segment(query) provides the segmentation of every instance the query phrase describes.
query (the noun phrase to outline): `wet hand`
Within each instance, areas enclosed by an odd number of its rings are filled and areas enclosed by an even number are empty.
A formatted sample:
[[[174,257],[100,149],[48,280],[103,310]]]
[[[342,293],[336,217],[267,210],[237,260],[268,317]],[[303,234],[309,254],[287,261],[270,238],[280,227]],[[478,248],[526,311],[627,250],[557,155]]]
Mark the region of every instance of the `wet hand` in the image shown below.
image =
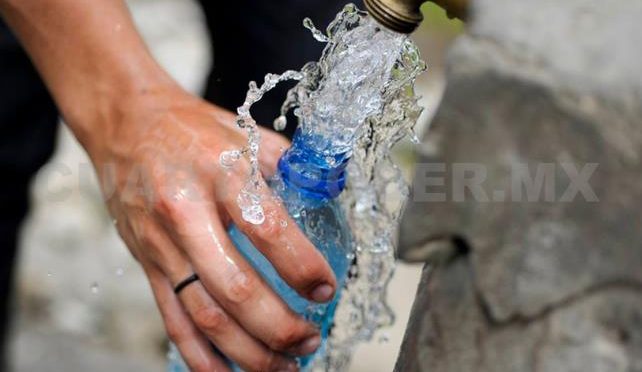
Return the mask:
[[[100,118],[105,122],[93,127],[101,129],[87,148],[98,173],[106,200],[119,232],[134,256],[141,264],[149,280],[169,336],[176,345],[190,368],[195,371],[223,371],[228,369],[223,360],[213,352],[210,343],[247,371],[298,370],[291,356],[310,354],[320,345],[319,331],[289,309],[236,250],[227,234],[228,224],[235,223],[272,263],[282,277],[304,297],[317,302],[331,301],[336,289],[336,280],[327,262],[306,238],[278,201],[270,197],[268,188],[263,186],[263,203],[266,219],[264,223],[256,225],[244,221],[236,200],[249,175],[250,165],[244,157],[229,170],[219,165],[219,157],[222,151],[239,149],[246,145],[246,135],[234,125],[235,115],[192,96],[177,88],[147,93],[119,107],[115,112]],[[269,175],[274,172],[282,148],[289,146],[287,140],[273,132],[263,129],[260,158],[262,174]],[[201,280],[190,284],[176,295],[173,288],[195,272]]]

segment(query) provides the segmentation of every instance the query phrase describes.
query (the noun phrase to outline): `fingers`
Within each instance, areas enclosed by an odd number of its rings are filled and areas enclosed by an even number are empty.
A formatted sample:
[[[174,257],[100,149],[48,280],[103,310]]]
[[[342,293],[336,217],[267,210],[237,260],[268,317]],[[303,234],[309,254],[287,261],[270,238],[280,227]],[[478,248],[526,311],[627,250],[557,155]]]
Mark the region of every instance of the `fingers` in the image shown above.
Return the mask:
[[[184,304],[192,319],[200,330],[206,334],[222,353],[239,364],[244,370],[253,371],[298,371],[296,362],[272,351],[251,336],[211,298],[200,282],[195,282],[183,290],[179,296]]]
[[[251,335],[265,344],[272,350],[300,355],[312,353],[320,344],[318,330],[293,312],[269,287],[243,258],[230,241],[221,223],[212,213],[212,207],[202,203],[176,203],[167,205],[168,210],[163,215],[174,244],[182,248],[188,257],[206,290],[225,311],[232,316],[237,323]]]
[[[278,162],[284,150],[290,147],[290,142],[282,135],[267,128],[260,127],[259,129],[262,138],[259,153],[259,160],[261,173],[267,178],[268,178],[275,174]]]
[[[220,351],[245,369],[251,371],[294,371],[298,370],[296,363],[270,350],[264,345],[251,336],[231,317],[216,302],[205,290],[199,281],[190,284],[181,291],[179,297],[191,321],[192,325],[209,339]],[[147,233],[148,237],[144,239],[148,245],[147,252],[155,252],[152,259],[158,260],[158,265],[164,276],[168,277],[167,281],[173,289],[176,284],[183,280],[193,272],[192,266],[181,251],[160,229],[153,233]],[[167,325],[168,331],[174,325]],[[172,297],[176,296],[171,292]]]
[[[329,265],[323,256],[307,238],[279,201],[272,194],[270,189],[265,184],[262,190],[262,206],[266,217],[264,222],[258,225],[245,221],[242,216],[242,212],[236,202],[230,198],[225,199],[225,206],[233,221],[243,233],[247,235],[253,244],[272,264],[284,280],[302,296],[316,302],[327,302],[333,298],[336,288],[336,279]],[[230,179],[228,183],[230,188],[238,187],[240,189],[243,185],[237,179]]]
[[[155,268],[149,264],[144,266],[145,270],[150,282],[158,308],[159,308],[169,337],[179,350],[184,360],[191,371],[201,372],[224,371],[230,371],[225,362],[213,352],[212,348],[205,338],[196,328],[185,312],[175,295],[171,286],[168,280],[159,269]]]

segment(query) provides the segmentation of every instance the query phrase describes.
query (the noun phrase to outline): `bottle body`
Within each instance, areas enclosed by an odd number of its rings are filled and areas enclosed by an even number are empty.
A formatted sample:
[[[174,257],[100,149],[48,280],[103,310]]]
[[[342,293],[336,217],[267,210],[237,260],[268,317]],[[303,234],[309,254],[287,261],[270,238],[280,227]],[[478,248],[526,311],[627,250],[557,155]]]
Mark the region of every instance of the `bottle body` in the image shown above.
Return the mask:
[[[336,198],[343,189],[344,181],[344,171],[348,158],[343,156],[332,159],[317,156],[306,147],[301,135],[297,132],[292,147],[284,155],[279,163],[277,175],[268,181],[268,185],[279,197],[293,220],[325,258],[331,267],[337,279],[337,288],[335,296],[331,302],[321,304],[310,301],[302,297],[281,278],[272,265],[239,229],[233,224],[228,230],[229,235],[238,250],[278,295],[288,304],[291,309],[319,328],[322,339],[322,345],[314,354],[297,358],[302,370],[306,368],[316,355],[324,353],[327,337],[332,326],[334,314],[353,259],[353,246],[351,233],[339,202]],[[169,372],[183,372],[182,361],[172,344],[169,355]],[[232,370],[240,371],[239,367],[231,363]]]

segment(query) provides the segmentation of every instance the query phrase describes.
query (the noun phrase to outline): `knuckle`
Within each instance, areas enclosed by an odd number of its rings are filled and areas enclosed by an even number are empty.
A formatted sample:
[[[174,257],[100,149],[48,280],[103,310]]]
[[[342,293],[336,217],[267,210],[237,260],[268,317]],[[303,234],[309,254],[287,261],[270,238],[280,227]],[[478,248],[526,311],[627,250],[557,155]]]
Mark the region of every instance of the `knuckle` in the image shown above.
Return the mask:
[[[255,281],[252,276],[244,272],[239,271],[230,278],[227,297],[232,303],[239,304],[246,302],[253,297],[256,292],[256,285]]]
[[[165,326],[167,335],[168,337],[173,343],[178,345],[179,343],[183,341],[183,333],[182,329],[173,323],[167,323]]]
[[[300,341],[301,337],[298,327],[295,322],[286,322],[277,329],[274,333],[271,340],[267,344],[274,350],[281,351],[285,351]]]
[[[153,224],[146,222],[142,222],[135,225],[134,228],[136,238],[140,244],[142,246],[146,248],[155,247],[157,242],[155,237],[155,233]]]
[[[262,242],[271,241],[284,233],[287,225],[282,223],[281,221],[287,221],[287,217],[281,212],[275,209],[265,207],[264,212],[267,217],[264,222],[258,225],[249,224],[248,228],[252,236]]]
[[[153,239],[150,234],[142,234],[138,236],[138,240],[141,246],[146,248],[153,247]]]
[[[214,334],[218,333],[225,327],[228,322],[228,317],[221,308],[215,307],[205,307],[196,311],[194,315],[194,320],[199,329],[203,330],[206,334]]]
[[[152,208],[153,212],[160,216],[164,217],[170,221],[174,221],[180,219],[180,208],[176,202],[165,195],[161,194],[153,200]]]
[[[147,197],[154,207],[158,202],[163,200],[166,193],[166,186],[164,182],[158,179],[154,178],[147,187],[148,191]]]

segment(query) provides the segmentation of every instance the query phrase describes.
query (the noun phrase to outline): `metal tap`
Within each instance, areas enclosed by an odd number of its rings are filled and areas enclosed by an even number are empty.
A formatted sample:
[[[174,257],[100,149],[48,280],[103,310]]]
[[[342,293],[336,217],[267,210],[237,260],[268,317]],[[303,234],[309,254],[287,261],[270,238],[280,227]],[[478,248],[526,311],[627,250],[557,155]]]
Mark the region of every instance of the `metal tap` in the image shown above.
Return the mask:
[[[384,26],[394,31],[402,33],[412,33],[422,21],[423,17],[420,11],[420,6],[428,0],[363,0],[371,16]],[[449,17],[455,17],[464,20],[467,12],[468,0],[430,0],[445,9]]]

